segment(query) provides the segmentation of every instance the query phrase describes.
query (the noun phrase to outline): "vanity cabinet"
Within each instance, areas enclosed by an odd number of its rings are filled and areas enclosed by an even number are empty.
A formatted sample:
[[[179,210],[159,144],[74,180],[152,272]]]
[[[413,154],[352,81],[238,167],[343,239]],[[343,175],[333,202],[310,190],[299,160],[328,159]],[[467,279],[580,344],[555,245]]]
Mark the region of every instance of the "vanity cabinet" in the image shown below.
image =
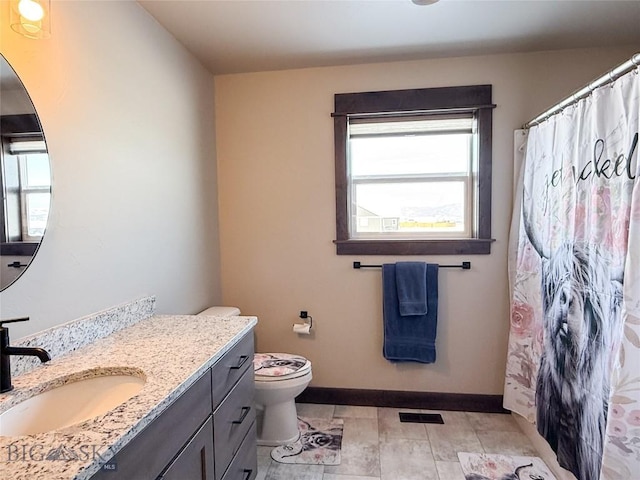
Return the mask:
[[[253,403],[254,377],[252,362],[254,348],[252,330],[240,340],[162,413],[147,426],[110,460],[91,479],[96,480],[253,480],[257,474],[257,448],[255,418],[255,411]]]

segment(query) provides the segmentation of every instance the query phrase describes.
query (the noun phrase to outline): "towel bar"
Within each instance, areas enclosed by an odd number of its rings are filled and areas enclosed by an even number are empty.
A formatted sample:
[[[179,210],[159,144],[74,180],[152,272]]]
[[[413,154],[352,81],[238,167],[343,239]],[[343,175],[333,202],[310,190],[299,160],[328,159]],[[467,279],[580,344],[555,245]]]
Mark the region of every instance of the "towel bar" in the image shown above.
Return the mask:
[[[460,264],[454,265],[439,265],[439,268],[460,268],[464,270],[468,270],[471,269],[471,262],[465,261]],[[381,268],[383,265],[368,265],[362,264],[358,261],[353,261],[353,269],[370,268]]]

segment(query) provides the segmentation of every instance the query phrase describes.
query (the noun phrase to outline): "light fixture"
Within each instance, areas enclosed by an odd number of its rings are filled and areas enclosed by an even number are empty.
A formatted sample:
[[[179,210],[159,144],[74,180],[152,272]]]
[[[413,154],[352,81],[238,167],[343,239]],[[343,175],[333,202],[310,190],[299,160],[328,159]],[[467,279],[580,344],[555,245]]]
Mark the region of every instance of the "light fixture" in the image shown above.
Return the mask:
[[[437,0],[412,0],[413,3],[421,6],[434,4],[435,3],[439,1]]]
[[[26,37],[34,39],[39,39],[48,38],[51,33],[51,21],[50,14],[51,0],[10,0],[10,25],[12,29]]]

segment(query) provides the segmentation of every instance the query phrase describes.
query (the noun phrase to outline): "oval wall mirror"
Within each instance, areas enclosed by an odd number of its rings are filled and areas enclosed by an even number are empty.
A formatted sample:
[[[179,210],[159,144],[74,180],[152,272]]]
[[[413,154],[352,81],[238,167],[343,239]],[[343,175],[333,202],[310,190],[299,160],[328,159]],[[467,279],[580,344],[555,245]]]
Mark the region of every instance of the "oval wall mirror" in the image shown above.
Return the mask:
[[[49,216],[51,197],[51,174],[50,163],[44,136],[36,110],[24,86],[13,69],[2,55],[0,55],[0,184],[2,191],[2,202],[0,206],[0,291],[4,290],[21,276],[35,257],[43,237]]]

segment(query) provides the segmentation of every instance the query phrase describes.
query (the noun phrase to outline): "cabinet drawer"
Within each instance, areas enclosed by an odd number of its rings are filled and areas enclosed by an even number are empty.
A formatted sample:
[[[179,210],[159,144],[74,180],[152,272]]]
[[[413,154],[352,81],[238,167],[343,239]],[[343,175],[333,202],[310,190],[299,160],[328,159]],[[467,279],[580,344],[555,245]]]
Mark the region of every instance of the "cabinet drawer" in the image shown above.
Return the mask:
[[[252,369],[247,371],[214,413],[215,474],[216,480],[221,480],[231,460],[239,448],[249,429],[255,421],[255,410],[253,405],[254,378]]]
[[[194,436],[158,480],[214,480],[213,449],[213,425],[211,416],[209,419]]]
[[[257,474],[257,453],[256,430],[256,425],[254,421],[241,446],[224,476],[222,480],[252,480],[256,478]]]
[[[211,378],[208,371],[190,387],[161,414],[148,425],[108,462],[117,465],[117,470],[100,470],[93,476],[92,480],[104,479],[109,480],[153,479],[158,477],[165,468],[168,462],[176,456],[181,449],[211,414]]]
[[[254,348],[253,333],[249,332],[211,368],[212,382],[212,393],[213,409],[215,409],[229,391],[245,372],[250,369],[253,376],[253,360]]]

